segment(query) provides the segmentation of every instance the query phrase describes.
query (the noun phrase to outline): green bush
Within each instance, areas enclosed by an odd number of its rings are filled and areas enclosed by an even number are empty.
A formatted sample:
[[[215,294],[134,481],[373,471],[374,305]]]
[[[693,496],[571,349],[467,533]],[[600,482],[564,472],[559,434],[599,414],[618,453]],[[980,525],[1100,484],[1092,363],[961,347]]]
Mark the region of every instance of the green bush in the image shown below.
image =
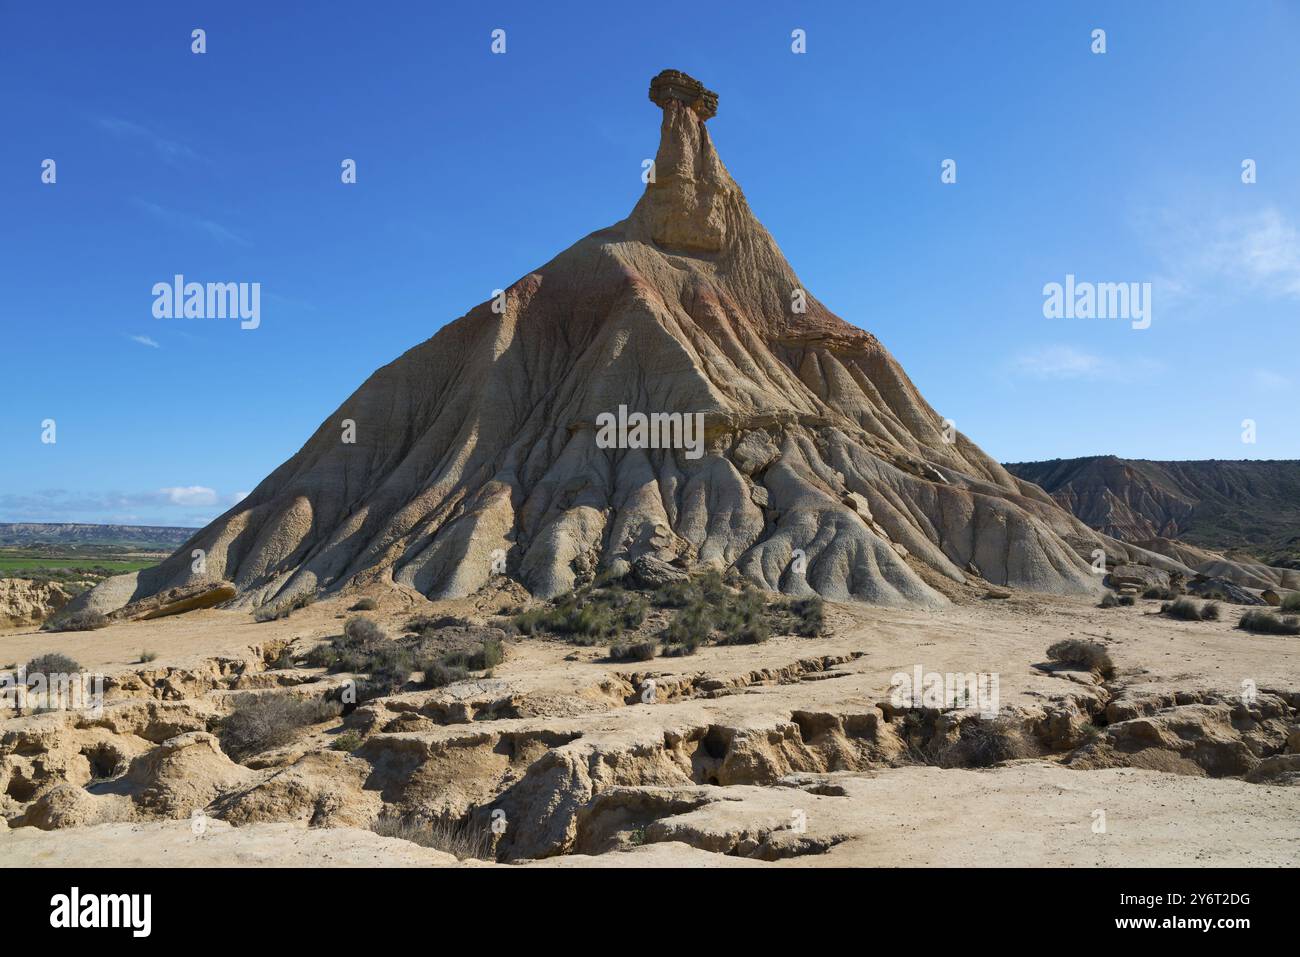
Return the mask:
[[[1118,597],[1118,605],[1123,606],[1134,606],[1136,602],[1134,595],[1123,595]]]
[[[1221,615],[1221,610],[1220,606],[1217,602],[1211,601],[1201,607],[1200,612],[1202,620],[1219,620]]]
[[[686,650],[665,649],[664,655],[691,653],[700,645],[708,641],[713,629],[713,623],[709,608],[701,603],[683,609],[663,630],[659,636],[660,641],[667,645]]]
[[[764,618],[767,603],[761,593],[747,585],[739,595],[715,610],[714,627],[721,633],[720,644],[752,644],[766,641],[770,636],[770,628]]]
[[[1116,607],[1119,605],[1118,597],[1114,592],[1107,591],[1101,600],[1099,607],[1105,609]]]
[[[333,750],[348,752],[353,751],[360,747],[363,742],[360,734],[353,730],[348,730],[338,735],[330,745]]]
[[[139,654],[138,663],[149,663],[157,659],[158,656],[156,652],[149,650],[142,649]]]
[[[359,600],[347,610],[354,612],[365,611],[372,611],[377,609],[378,605],[376,600],[372,598],[366,597]]]
[[[1293,592],[1282,599],[1280,609],[1283,612],[1300,612],[1300,591]]]

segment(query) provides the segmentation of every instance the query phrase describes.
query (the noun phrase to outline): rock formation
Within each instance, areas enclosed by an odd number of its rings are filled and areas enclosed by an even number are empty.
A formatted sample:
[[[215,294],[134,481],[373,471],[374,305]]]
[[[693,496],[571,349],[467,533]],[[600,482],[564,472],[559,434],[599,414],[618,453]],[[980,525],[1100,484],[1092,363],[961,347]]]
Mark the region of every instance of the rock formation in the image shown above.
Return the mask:
[[[58,583],[25,579],[0,579],[0,627],[11,627],[38,624],[69,602],[70,595]]]
[[[295,454],[235,507],[199,532],[168,561],[117,587],[112,606],[204,580],[233,582],[238,607],[285,601],[301,593],[384,579],[434,598],[464,596],[504,573],[544,598],[564,592],[603,569],[622,571],[643,554],[681,566],[732,570],[766,589],[888,604],[942,605],[945,591],[975,575],[988,582],[1056,593],[1088,593],[1100,587],[1087,558],[1095,548],[1180,569],[1179,563],[1103,539],[1033,485],[1017,480],[964,436],[951,433],[876,337],[843,321],[808,293],[722,163],[706,127],[718,98],[686,75],[669,70],[654,79],[649,96],[663,111],[653,179],[627,219],[588,236],[372,375]],[[702,414],[703,454],[677,448],[602,447],[597,420],[622,408],[647,414]],[[192,572],[192,549],[206,552],[206,572]],[[342,441],[348,420],[355,424],[355,442]]]

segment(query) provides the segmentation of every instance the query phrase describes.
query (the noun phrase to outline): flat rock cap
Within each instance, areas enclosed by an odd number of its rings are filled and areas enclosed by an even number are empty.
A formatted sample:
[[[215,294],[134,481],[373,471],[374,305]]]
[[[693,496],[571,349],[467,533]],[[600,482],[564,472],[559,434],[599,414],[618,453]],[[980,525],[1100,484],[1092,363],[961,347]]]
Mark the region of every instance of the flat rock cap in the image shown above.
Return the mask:
[[[682,72],[674,70],[664,70],[651,80],[648,97],[658,106],[665,108],[670,100],[677,100],[690,106],[703,122],[717,114],[718,97],[715,92],[705,89],[701,82]]]

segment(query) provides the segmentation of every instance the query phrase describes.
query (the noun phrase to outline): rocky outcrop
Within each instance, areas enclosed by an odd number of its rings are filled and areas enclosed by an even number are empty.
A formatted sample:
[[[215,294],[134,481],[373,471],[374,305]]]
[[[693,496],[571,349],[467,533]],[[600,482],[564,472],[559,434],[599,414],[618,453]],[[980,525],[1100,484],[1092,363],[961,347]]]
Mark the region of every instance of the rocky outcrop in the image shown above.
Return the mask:
[[[0,580],[0,627],[15,627],[39,624],[70,601],[71,597],[58,583],[13,578]]]

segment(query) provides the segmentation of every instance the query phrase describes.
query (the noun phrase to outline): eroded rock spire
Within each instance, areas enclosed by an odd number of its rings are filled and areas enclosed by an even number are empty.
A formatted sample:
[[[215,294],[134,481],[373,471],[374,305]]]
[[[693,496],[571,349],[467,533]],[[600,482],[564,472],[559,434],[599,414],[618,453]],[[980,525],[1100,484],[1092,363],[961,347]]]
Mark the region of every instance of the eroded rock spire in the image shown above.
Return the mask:
[[[651,240],[662,248],[693,252],[717,252],[722,249],[732,216],[726,207],[740,193],[714,150],[704,123],[717,113],[718,94],[704,88],[700,82],[680,71],[664,70],[650,81],[649,98],[664,111],[659,149],[645,195],[631,217],[645,226]]]

